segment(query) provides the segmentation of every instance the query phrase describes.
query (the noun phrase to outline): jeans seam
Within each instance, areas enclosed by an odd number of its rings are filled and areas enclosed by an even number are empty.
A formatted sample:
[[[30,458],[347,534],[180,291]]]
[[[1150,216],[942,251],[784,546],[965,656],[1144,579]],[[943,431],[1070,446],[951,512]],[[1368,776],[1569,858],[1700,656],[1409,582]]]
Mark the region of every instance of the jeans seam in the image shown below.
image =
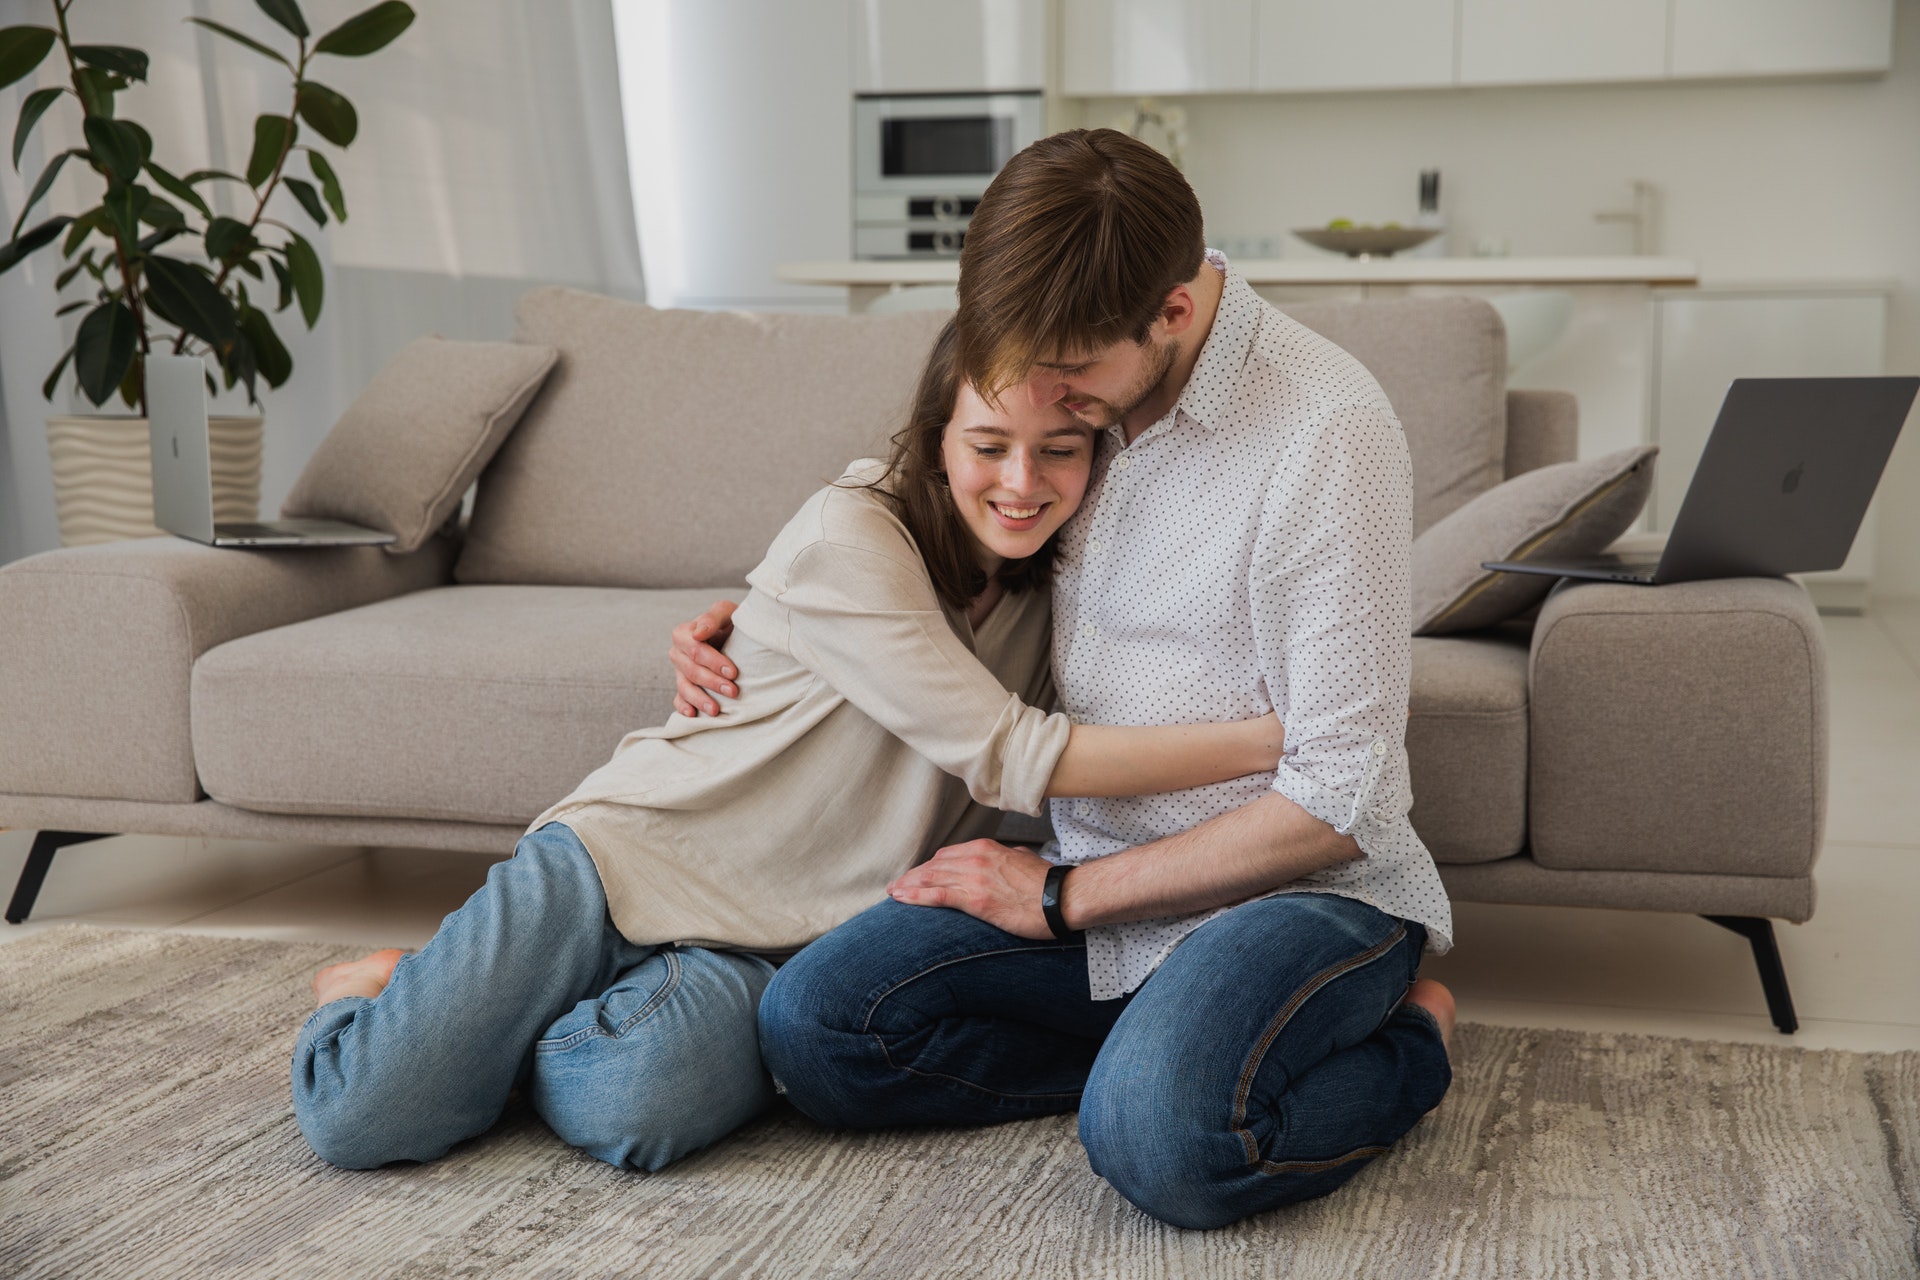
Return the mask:
[[[559,1039],[536,1041],[535,1053],[551,1053],[569,1051],[588,1040],[598,1037],[619,1038],[624,1036],[638,1023],[655,1012],[674,992],[681,983],[683,968],[677,950],[663,949],[669,972],[661,986],[640,1009],[623,1021],[615,1031],[610,1031],[597,1024],[583,1028]]]
[[[1250,1053],[1236,1085],[1231,1126],[1241,1139],[1248,1163],[1270,1173],[1314,1166],[1328,1167],[1357,1158],[1370,1151],[1377,1154],[1386,1148],[1363,1148],[1328,1162],[1292,1162],[1282,1165],[1263,1160],[1253,1135],[1246,1127],[1246,1108],[1255,1076],[1273,1042],[1305,1001],[1338,977],[1364,966],[1382,957],[1407,936],[1406,924],[1403,920],[1388,937],[1364,951],[1327,967],[1298,988],[1272,1019]]]
[[[923,1071],[894,1061],[883,1035],[872,1030],[871,1023],[881,1004],[895,992],[938,970],[955,964],[1002,955],[1069,951],[1083,949],[1084,943],[1061,946],[1010,947],[992,951],[974,952],[935,963],[898,981],[874,998],[862,1019],[861,1032],[873,1038],[885,1062],[893,1069],[922,1078],[949,1081],[997,1099],[1022,1100],[1078,1098],[1082,1091],[1011,1094],[991,1089],[960,1077],[938,1072]]]

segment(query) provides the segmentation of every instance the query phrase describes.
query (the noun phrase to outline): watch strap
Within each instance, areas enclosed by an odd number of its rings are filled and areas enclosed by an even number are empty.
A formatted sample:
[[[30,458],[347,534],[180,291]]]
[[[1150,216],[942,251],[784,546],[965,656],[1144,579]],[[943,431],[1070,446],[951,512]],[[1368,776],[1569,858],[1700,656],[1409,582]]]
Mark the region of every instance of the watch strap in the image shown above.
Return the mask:
[[[1083,936],[1080,932],[1070,929],[1065,922],[1062,905],[1062,893],[1066,876],[1074,867],[1064,864],[1055,864],[1050,867],[1044,881],[1041,902],[1043,916],[1053,936],[1061,941],[1077,941]]]

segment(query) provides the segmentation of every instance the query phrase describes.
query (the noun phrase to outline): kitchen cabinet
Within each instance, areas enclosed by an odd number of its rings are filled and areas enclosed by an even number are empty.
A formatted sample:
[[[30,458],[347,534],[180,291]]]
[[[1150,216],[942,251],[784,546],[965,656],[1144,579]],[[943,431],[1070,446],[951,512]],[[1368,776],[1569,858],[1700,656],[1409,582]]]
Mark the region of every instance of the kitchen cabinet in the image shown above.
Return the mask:
[[[1255,16],[1255,88],[1264,91],[1318,91],[1364,89],[1400,89],[1451,86],[1455,81],[1456,0],[1276,0],[1259,0]]]
[[[1047,0],[943,0],[936,5],[923,0],[853,0],[852,61],[855,93],[979,92],[1037,90],[1045,85],[1048,14]]]
[[[1669,0],[1459,0],[1459,84],[1464,85],[1525,84],[1659,79],[1665,76]]]
[[[1888,290],[1878,285],[1699,289],[1654,293],[1652,401],[1648,438],[1661,447],[1647,515],[1650,530],[1670,530],[1731,380],[1743,377],[1876,376],[1883,373]],[[1804,576],[1817,601],[1825,607],[1861,608],[1872,579],[1875,531],[1872,506],[1843,568]]]
[[[1254,0],[1062,0],[1062,93],[1078,96],[1138,96],[1250,91],[1253,87]]]
[[[1786,74],[1885,73],[1891,66],[1894,0],[1672,0],[1672,29],[1669,74],[1677,78]]]

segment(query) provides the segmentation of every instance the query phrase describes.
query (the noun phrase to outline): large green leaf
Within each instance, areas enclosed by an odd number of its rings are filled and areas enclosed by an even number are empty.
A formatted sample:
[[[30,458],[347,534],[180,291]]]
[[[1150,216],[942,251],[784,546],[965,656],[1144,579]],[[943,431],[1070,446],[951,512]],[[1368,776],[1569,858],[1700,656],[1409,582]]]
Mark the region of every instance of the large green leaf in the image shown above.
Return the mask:
[[[190,334],[207,342],[219,350],[231,342],[236,332],[234,305],[199,269],[183,261],[156,255],[146,260],[148,296],[164,308],[165,317]]]
[[[109,184],[109,188],[101,207],[105,216],[104,229],[114,236],[126,251],[131,252],[135,250],[139,236],[138,226],[151,192],[142,185]]]
[[[57,34],[53,29],[33,26],[17,26],[0,29],[0,88],[12,84],[34,71],[56,42]]]
[[[324,292],[324,277],[318,257],[310,244],[302,236],[291,234],[284,251],[286,263],[304,320],[311,330],[320,314]]]
[[[129,184],[138,177],[144,162],[140,134],[127,122],[90,116],[83,121],[83,131],[94,161],[112,177]]]
[[[74,353],[74,347],[71,344],[61,356],[42,386],[43,398],[51,402],[61,375],[71,360]]]
[[[223,170],[207,169],[202,169],[189,172],[182,180],[191,185],[196,185],[205,181],[220,180],[230,181],[244,185],[246,180],[240,176]]]
[[[277,388],[286,382],[292,371],[293,361],[273,328],[269,316],[252,306],[243,306],[239,311],[238,326],[243,340],[250,346],[256,367],[271,387]]]
[[[296,95],[296,109],[300,117],[327,141],[342,147],[349,146],[357,134],[357,111],[347,99],[332,89],[313,81],[302,81]]]
[[[347,221],[347,212],[342,189],[336,174],[330,164],[320,152],[309,148],[308,154],[311,171],[320,184],[321,192],[328,206],[339,221]]]
[[[52,241],[71,220],[63,215],[41,223],[29,231],[0,246],[0,273],[4,273],[30,254]]]
[[[224,262],[236,252],[250,249],[257,243],[247,224],[231,217],[217,216],[212,220],[205,233],[204,242],[208,258],[218,262]]]
[[[262,113],[256,120],[253,148],[246,171],[246,180],[251,187],[258,189],[269,180],[292,141],[296,127],[291,118]]]
[[[32,209],[48,192],[61,169],[68,159],[75,157],[87,158],[87,153],[76,148],[58,154],[48,164],[31,190],[12,229],[12,234],[18,236],[21,228]]]
[[[282,181],[317,224],[324,227],[327,221],[327,212],[320,199],[318,193],[311,184],[297,178],[285,177]]]
[[[111,119],[115,113],[114,95],[130,83],[123,77],[94,68],[82,67],[75,71],[73,79],[86,114]]]
[[[384,47],[403,32],[413,21],[415,14],[410,6],[397,0],[386,0],[348,19],[321,38],[315,46],[316,53],[355,57],[368,55]]]
[[[161,188],[192,207],[204,217],[210,219],[214,216],[206,202],[189,184],[160,166],[149,161],[145,166],[145,171]]]
[[[289,59],[269,46],[234,29],[212,20],[200,17],[189,17],[187,21],[201,26],[254,51],[278,62],[291,69],[293,65]]]
[[[174,228],[184,229],[185,219],[180,209],[164,198],[150,193],[149,198],[140,212],[140,220],[148,225],[159,229]]]
[[[58,99],[63,89],[50,87],[36,90],[26,97],[15,131],[12,149],[13,166],[18,171],[21,155],[32,130],[46,110]]]
[[[133,358],[138,327],[134,314],[124,301],[116,299],[97,306],[81,321],[75,342],[75,370],[82,392],[97,406],[104,404],[119,387]]]
[[[295,0],[256,0],[258,7],[274,21],[297,37],[304,39],[309,35],[310,31]]]
[[[132,80],[146,80],[149,68],[149,56],[139,49],[123,46],[99,45],[75,45],[72,49],[73,56],[80,63],[127,77]]]

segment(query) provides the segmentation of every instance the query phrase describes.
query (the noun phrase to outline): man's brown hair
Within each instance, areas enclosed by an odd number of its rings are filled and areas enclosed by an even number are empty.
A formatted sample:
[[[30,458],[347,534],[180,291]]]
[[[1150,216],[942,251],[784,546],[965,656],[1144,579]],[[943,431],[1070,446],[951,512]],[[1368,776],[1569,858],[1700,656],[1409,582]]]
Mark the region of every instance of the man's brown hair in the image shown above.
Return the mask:
[[[1201,210],[1191,187],[1166,157],[1140,141],[1113,129],[1067,131],[1037,141],[1012,158],[989,186],[970,221],[961,257],[958,317],[962,368],[971,382],[990,398],[1028,373],[1034,364],[1060,354],[1098,350],[1123,339],[1144,342],[1169,290],[1198,276],[1205,250]]]
[[[918,379],[906,426],[894,436],[886,473],[870,487],[885,498],[916,543],[938,595],[944,603],[962,612],[988,587],[988,575],[979,563],[974,537],[966,527],[949,488],[942,447],[946,429],[954,414],[964,377],[958,360],[959,344],[955,322],[950,320],[939,334]],[[1009,593],[1048,588],[1059,544],[1057,534],[1030,557],[1005,561],[996,576]]]

